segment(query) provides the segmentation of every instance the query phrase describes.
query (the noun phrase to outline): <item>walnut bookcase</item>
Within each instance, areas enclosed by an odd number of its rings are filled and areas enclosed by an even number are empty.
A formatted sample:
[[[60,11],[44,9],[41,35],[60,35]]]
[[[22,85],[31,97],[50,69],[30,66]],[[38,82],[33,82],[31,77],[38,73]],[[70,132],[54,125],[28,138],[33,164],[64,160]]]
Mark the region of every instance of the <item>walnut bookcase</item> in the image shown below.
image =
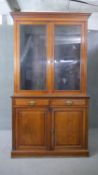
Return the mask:
[[[88,156],[88,106],[89,98],[86,93],[87,77],[87,21],[90,14],[80,13],[34,13],[22,12],[20,13],[11,13],[14,20],[14,94],[12,98],[12,109],[13,113],[12,118],[12,151],[11,153],[12,157],[35,156]]]

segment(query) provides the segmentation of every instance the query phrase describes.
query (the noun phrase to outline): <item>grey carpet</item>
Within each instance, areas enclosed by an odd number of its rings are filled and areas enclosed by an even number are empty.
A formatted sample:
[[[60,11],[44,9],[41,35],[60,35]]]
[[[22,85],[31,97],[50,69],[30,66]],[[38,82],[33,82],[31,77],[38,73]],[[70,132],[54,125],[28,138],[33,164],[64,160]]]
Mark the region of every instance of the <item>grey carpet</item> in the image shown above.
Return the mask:
[[[98,130],[96,129],[92,129],[89,133],[89,143],[90,157],[86,158],[70,158],[66,157],[60,158],[46,158],[48,157],[42,158],[21,158],[11,159],[10,155],[11,147],[11,131],[0,131],[0,175],[98,175]]]

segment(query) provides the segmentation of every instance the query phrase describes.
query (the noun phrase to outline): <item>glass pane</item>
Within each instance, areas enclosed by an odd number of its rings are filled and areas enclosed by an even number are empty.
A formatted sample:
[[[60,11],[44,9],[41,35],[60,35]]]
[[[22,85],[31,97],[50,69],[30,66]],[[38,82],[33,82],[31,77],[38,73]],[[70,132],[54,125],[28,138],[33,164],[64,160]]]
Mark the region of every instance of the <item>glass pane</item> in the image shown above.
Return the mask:
[[[55,43],[54,60],[54,65],[55,81],[55,89],[58,90],[79,90],[80,88],[80,45],[81,41],[80,30],[80,26],[64,26],[60,25],[62,26],[55,26]]]
[[[20,88],[23,90],[45,90],[46,88],[46,60],[47,62],[46,53],[46,26],[44,25],[21,25],[20,28],[20,66]]]

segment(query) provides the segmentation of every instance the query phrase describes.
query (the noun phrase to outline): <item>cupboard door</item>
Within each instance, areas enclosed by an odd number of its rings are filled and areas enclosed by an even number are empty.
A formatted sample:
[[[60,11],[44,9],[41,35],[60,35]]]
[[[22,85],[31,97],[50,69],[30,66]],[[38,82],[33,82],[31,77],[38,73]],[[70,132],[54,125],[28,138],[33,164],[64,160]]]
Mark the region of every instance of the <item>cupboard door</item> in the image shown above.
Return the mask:
[[[60,108],[59,109],[55,109],[53,110],[52,119],[52,125],[54,132],[52,140],[52,145],[53,149],[61,149],[66,148],[70,149],[75,148],[81,148],[86,146],[86,137],[85,133],[86,125],[86,113],[85,109],[79,108]]]
[[[48,132],[47,130],[48,126],[47,128],[48,113],[46,109],[34,108],[36,109],[26,108],[18,108],[16,109],[15,122],[14,120],[15,124],[16,136],[15,134],[16,141],[15,139],[16,144],[16,148],[22,150],[20,149],[25,149],[29,150],[30,149],[39,150],[46,149],[47,145]]]
[[[78,25],[60,25],[56,24],[54,29],[55,33],[54,38],[54,89],[57,90],[72,90],[79,91],[80,89],[80,69],[81,51],[81,27]]]
[[[20,61],[20,89],[23,90],[31,90],[35,91],[36,90],[40,91],[47,90],[47,25],[43,24],[30,24],[32,25],[21,24],[20,27],[20,57],[19,63]]]

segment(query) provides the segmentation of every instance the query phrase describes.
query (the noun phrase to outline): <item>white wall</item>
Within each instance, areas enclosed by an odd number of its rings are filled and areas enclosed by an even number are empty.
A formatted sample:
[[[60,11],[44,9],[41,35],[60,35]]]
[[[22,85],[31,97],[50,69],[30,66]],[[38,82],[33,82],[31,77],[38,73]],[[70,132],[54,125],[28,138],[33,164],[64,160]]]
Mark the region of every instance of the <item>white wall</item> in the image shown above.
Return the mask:
[[[88,25],[88,29],[91,30],[98,30],[98,13],[94,12],[96,13],[92,13],[90,17],[89,16]]]

